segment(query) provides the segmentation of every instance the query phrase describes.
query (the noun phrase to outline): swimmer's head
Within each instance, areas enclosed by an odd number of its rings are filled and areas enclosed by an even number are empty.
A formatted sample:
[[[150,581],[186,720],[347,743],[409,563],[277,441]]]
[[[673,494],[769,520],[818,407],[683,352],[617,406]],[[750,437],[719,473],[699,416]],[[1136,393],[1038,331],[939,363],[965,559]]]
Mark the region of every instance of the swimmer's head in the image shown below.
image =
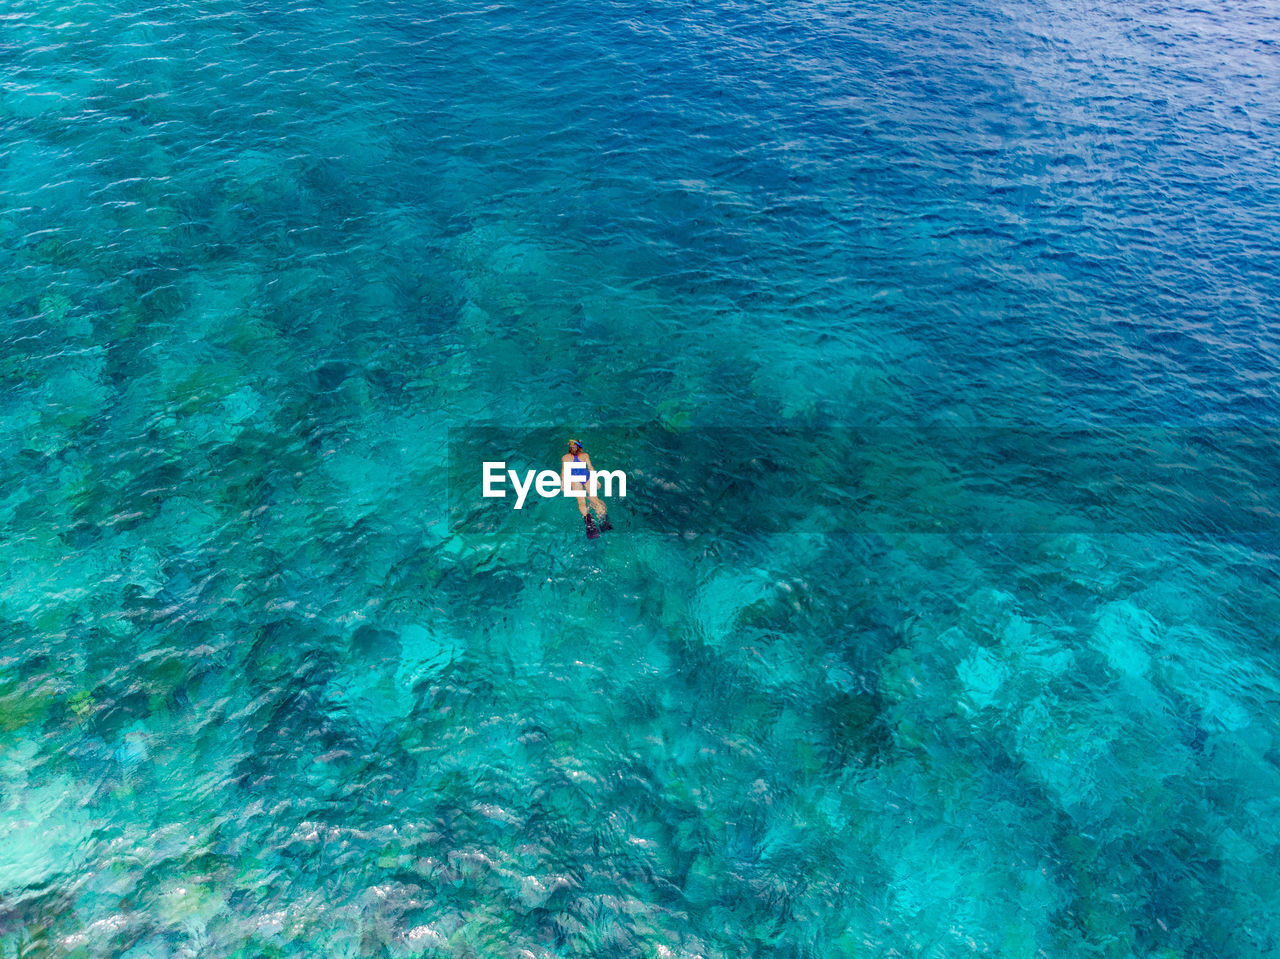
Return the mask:
[[[569,447],[571,450],[582,451],[583,447],[579,441],[575,439],[569,439]]]

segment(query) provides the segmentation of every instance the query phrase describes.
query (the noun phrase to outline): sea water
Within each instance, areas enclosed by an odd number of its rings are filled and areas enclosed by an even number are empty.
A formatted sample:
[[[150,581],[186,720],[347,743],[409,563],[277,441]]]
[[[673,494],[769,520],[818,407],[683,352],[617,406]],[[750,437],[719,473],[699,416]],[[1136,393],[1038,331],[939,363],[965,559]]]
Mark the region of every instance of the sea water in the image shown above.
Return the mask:
[[[1268,456],[1235,457],[1237,430],[1271,431],[1277,421],[1280,19],[1269,4],[880,0],[508,2],[14,0],[3,13],[0,167],[0,625],[0,951],[56,956],[1183,957],[1280,955],[1277,513],[1245,499],[1277,487]],[[572,503],[538,503],[517,516],[451,507],[459,441],[546,434],[544,468],[556,468],[567,436],[580,436],[600,468],[630,468],[618,437],[682,438],[689,468],[737,460],[793,482],[722,490],[740,521],[699,525],[702,502],[636,475],[602,539],[588,540]],[[1137,451],[1201,475],[1203,446],[1236,490],[1168,511],[1158,482],[1128,487],[1128,500],[1069,511],[1038,494],[1125,475]],[[1080,436],[1088,455],[1045,459],[1045,437]]]

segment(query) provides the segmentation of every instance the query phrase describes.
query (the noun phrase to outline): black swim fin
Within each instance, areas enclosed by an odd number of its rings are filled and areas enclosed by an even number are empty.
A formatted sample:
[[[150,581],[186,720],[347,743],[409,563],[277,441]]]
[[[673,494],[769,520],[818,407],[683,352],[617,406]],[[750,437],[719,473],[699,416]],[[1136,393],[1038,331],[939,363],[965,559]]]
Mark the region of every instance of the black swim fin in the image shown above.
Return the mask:
[[[600,518],[599,524],[599,528],[602,532],[612,530],[614,525],[608,520],[607,515]]]
[[[600,531],[597,527],[591,515],[588,512],[584,517],[586,528],[586,535],[589,540],[600,537]]]

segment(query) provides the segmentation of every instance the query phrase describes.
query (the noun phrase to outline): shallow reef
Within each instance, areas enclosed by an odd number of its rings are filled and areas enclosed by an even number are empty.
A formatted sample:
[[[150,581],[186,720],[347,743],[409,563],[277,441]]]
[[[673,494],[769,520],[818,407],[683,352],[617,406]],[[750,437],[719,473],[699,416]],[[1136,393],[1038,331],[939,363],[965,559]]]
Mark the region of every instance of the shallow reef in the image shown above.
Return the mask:
[[[1238,65],[1271,53],[1243,20],[1225,31],[1189,10],[1176,48],[1139,23],[1013,6],[653,5],[232,4],[19,3],[5,21],[15,68],[0,94],[0,289],[4,312],[0,383],[0,954],[133,957],[387,956],[634,957],[1260,957],[1280,951],[1276,529],[1232,521],[1228,504],[1150,504],[1145,486],[1108,514],[1089,486],[1146,454],[1181,463],[1169,424],[1202,430],[1266,508],[1266,456],[1232,461],[1225,429],[1274,421],[1275,329],[1258,319],[1280,294],[1261,252],[1279,231],[1274,81]],[[498,429],[562,435],[584,435],[600,466],[626,466],[622,443],[661,436],[710,465],[739,461],[751,436],[769,440],[709,527],[685,486],[645,489],[610,511],[617,529],[589,542],[571,505],[540,502],[521,514],[451,514],[451,434]],[[1031,477],[1017,444],[1049,424],[1106,434]]]

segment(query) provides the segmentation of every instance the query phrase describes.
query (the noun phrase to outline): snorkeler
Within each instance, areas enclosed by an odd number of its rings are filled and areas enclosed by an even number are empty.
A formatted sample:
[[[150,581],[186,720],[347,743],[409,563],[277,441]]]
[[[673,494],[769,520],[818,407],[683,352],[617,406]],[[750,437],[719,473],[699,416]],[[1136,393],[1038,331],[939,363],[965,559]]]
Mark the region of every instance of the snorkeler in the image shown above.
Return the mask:
[[[569,452],[562,456],[562,476],[567,469],[572,490],[586,489],[586,485],[594,471],[590,458],[579,441],[575,439],[569,439]],[[587,539],[596,539],[602,531],[607,531],[613,528],[607,517],[607,510],[602,500],[596,496],[575,497],[579,510],[585,521]],[[598,528],[588,509],[588,501],[599,520]]]

